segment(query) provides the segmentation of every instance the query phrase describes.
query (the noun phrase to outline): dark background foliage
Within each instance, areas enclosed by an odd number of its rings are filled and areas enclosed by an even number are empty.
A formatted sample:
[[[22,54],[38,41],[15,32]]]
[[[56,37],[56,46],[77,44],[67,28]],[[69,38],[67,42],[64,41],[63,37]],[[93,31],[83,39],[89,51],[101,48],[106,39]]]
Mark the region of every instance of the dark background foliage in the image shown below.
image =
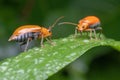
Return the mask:
[[[99,17],[101,21],[101,25],[103,29],[103,34],[108,38],[112,38],[119,41],[120,39],[120,31],[119,33],[120,27],[119,21],[120,15],[120,5],[120,1],[118,0],[0,0],[0,59],[2,59],[13,56],[17,55],[21,52],[17,43],[13,42],[8,42],[8,40],[11,35],[16,28],[22,25],[29,24],[36,24],[41,26],[48,27],[55,21],[55,19],[61,16],[65,16],[66,17],[60,21],[68,21],[76,23],[82,18],[89,15],[94,15]],[[72,63],[64,69],[62,70],[58,73],[50,77],[48,80],[99,80],[120,80],[119,73],[120,75],[120,56],[119,52],[114,50],[110,47],[98,47],[90,50],[84,55]],[[74,28],[76,27],[69,25],[64,25],[60,26],[56,25],[53,30],[53,38],[60,38],[65,37],[71,34],[74,34]],[[29,48],[31,48],[37,45],[39,48],[39,42],[38,42],[33,41],[31,47]]]

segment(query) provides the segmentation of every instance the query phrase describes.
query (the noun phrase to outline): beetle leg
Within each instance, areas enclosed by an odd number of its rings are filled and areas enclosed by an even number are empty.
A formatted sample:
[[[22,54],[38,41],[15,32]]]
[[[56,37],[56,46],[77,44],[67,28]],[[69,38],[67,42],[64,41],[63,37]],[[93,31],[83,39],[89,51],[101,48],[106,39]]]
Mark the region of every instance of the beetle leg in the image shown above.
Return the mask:
[[[83,34],[82,30],[81,32],[80,30],[80,36],[84,35]]]
[[[46,39],[51,45],[55,45],[54,44],[51,39],[51,37],[46,38]]]
[[[99,37],[101,40],[102,36],[101,38],[102,31],[102,28],[100,26],[100,28],[99,31],[100,29]]]
[[[102,28],[103,27],[98,26],[100,27],[96,27],[95,30],[100,31],[99,33],[99,37],[101,40]]]
[[[20,50],[22,50],[22,45],[20,43]]]
[[[89,36],[92,41],[92,33],[93,29],[87,29],[84,31],[89,32],[90,32]]]
[[[97,37],[95,29],[93,29],[95,39],[97,40]]]
[[[99,37],[101,40],[102,36],[101,38],[102,31],[102,29],[99,34]]]
[[[42,34],[41,36],[41,41],[40,44],[42,48],[43,46],[43,42],[44,38]]]
[[[75,29],[75,37],[77,34],[77,29]]]
[[[19,42],[20,50],[22,50],[23,52],[22,46],[26,44],[26,41],[22,42]]]
[[[77,26],[75,29],[75,38],[77,35]]]
[[[87,30],[86,33],[87,37],[89,33]]]
[[[39,37],[40,33],[38,32],[33,34],[34,35],[34,39],[37,39]]]
[[[47,38],[44,38],[51,44],[52,44],[51,40]]]
[[[90,31],[90,38],[92,41],[92,28]]]
[[[24,51],[26,52],[30,41],[31,39],[32,38],[28,38],[27,41]]]

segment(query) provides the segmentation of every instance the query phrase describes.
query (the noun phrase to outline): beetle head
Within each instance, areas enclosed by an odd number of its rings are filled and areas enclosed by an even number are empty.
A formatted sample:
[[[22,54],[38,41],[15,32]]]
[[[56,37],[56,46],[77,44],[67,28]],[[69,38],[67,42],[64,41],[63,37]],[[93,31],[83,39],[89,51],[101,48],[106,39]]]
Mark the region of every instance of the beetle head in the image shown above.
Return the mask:
[[[88,25],[87,23],[81,23],[76,26],[78,26],[78,30],[81,31],[83,31],[87,29]]]

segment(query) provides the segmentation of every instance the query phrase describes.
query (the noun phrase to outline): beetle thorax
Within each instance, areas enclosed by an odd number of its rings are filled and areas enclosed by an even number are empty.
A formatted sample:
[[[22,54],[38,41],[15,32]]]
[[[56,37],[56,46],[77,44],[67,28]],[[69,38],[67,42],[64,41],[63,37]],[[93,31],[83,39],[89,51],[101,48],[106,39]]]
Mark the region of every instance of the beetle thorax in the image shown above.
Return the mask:
[[[41,34],[42,35],[44,36],[42,37],[47,37],[52,35],[52,32],[50,31],[46,28],[41,28],[41,32],[40,30]]]

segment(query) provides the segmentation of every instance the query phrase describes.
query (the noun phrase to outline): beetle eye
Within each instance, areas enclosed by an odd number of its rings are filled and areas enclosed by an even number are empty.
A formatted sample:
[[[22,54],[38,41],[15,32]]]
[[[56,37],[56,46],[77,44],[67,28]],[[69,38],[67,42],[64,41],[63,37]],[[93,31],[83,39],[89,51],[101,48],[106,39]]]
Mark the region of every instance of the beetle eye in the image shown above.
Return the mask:
[[[49,33],[51,33],[51,30],[48,30]]]

